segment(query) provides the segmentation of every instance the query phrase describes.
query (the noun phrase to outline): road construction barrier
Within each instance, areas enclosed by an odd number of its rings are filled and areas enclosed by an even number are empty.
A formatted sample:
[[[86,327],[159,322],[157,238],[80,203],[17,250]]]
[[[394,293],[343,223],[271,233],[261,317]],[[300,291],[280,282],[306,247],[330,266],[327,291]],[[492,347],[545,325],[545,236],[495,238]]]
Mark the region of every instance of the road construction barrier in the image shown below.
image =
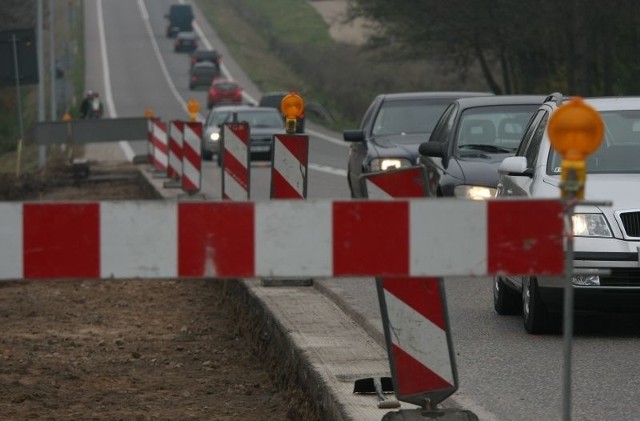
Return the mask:
[[[201,122],[189,121],[191,122],[184,122],[183,134],[182,178],[182,190],[191,194],[201,191],[202,177],[202,158],[201,154],[202,150],[202,143],[203,127]]]
[[[459,386],[444,290],[444,280],[440,278],[411,278],[377,277],[376,283],[394,390],[398,400],[424,406],[425,402],[434,407],[455,392]],[[399,169],[365,174],[361,178],[362,189],[369,199],[416,198],[436,196],[436,190],[429,188],[427,172],[423,165]],[[402,328],[411,325],[411,329]]]
[[[172,180],[179,180],[182,178],[183,154],[183,138],[184,122],[177,120],[169,122],[169,128],[168,139],[169,143],[168,148],[168,158],[167,177]]]
[[[147,124],[147,163],[153,167],[154,165],[154,151],[153,134],[154,120],[152,117],[148,119]]]
[[[153,166],[156,171],[164,173],[167,171],[168,161],[168,147],[167,124],[159,119],[152,119],[152,130],[151,137],[153,145]]]
[[[360,179],[362,190],[369,199],[413,198],[432,196],[436,195],[429,189],[427,181],[427,173],[425,167],[421,166],[414,166],[414,167],[363,174]]]
[[[308,161],[309,139],[308,135],[280,134],[273,135],[273,145],[271,169],[271,176],[270,197],[273,199],[302,199],[307,197]]]
[[[282,200],[266,202],[177,202],[129,201],[74,203],[0,203],[0,279],[105,278],[154,277],[322,277],[385,276],[390,277],[520,275],[534,274],[561,275],[564,271],[563,236],[563,204],[557,200],[497,201],[479,202],[441,199],[437,200],[356,201],[316,201]]]
[[[221,147],[222,195],[223,199],[240,200],[248,200],[250,197],[250,171],[251,167],[250,146],[250,129],[248,123],[244,122],[233,122],[224,124],[222,130]]]

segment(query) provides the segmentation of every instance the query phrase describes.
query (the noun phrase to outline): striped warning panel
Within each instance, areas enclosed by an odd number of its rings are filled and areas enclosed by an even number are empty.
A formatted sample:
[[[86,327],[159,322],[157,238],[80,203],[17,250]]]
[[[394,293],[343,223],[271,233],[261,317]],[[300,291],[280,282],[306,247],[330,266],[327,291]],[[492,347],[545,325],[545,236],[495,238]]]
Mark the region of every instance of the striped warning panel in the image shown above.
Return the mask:
[[[314,201],[283,200],[270,202],[181,202],[129,201],[82,203],[0,203],[0,278],[72,278],[145,277],[290,277],[397,276],[408,277],[431,276],[481,276],[495,274],[536,274],[559,275],[564,271],[562,205],[561,201],[497,201],[483,202],[451,200],[345,201]]]

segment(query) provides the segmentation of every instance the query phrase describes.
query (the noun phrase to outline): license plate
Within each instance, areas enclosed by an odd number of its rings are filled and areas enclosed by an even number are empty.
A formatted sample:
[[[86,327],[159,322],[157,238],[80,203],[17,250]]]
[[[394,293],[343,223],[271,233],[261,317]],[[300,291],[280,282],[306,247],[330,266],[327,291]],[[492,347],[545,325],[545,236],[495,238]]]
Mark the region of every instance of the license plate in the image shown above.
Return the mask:
[[[251,149],[251,151],[256,152],[266,152],[270,150],[269,146],[252,146]]]

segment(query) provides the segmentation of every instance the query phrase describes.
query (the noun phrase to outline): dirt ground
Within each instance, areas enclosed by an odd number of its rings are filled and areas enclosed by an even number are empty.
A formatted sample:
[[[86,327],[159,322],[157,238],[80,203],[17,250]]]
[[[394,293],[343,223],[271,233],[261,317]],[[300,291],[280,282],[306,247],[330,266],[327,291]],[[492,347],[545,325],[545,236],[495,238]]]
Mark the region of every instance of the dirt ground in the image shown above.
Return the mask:
[[[256,341],[240,321],[242,317],[221,281],[189,280],[152,280],[0,282],[0,321],[2,328],[0,339],[0,420],[44,419],[49,420],[312,420],[319,419],[295,384],[284,381],[276,362],[267,360]],[[76,180],[67,172],[50,173],[45,180],[37,180],[0,191],[0,200],[40,199],[45,200],[96,200],[153,198],[152,192],[132,166],[92,168],[90,180]]]

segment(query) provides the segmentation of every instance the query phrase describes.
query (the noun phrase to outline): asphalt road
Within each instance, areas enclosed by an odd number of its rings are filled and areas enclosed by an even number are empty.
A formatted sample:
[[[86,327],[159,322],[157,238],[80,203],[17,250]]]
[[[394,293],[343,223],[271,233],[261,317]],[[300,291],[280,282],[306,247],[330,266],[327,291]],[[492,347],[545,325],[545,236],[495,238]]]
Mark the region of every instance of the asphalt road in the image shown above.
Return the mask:
[[[562,376],[563,360],[561,335],[532,336],[525,333],[519,316],[499,317],[493,312],[490,279],[446,279],[446,288],[460,387],[452,399],[484,420],[551,420],[562,418]],[[156,115],[166,120],[187,118],[185,103],[190,98],[199,99],[204,104],[205,92],[190,92],[187,87],[188,59],[186,55],[173,53],[171,40],[165,37],[165,14],[172,0],[92,0],[85,2],[86,22],[87,86],[102,93],[110,116],[141,116],[147,107],[151,107]],[[638,318],[616,315],[577,317],[573,355],[571,412],[575,420],[635,420],[640,406],[640,324]],[[347,147],[340,143],[340,135],[309,124],[310,148],[309,198],[347,198],[346,167]],[[379,309],[372,279],[317,280],[316,284],[338,297],[338,301],[370,329],[372,336],[382,338]],[[197,23],[208,41],[223,53],[225,70],[241,83],[248,95],[247,101],[259,98],[259,92],[235,62],[209,25],[197,14]],[[215,164],[206,161],[203,171],[203,192],[213,199],[220,197],[220,171]],[[252,197],[256,200],[267,199],[270,176],[267,166],[252,167]],[[133,152],[144,153],[145,142],[131,142]]]

